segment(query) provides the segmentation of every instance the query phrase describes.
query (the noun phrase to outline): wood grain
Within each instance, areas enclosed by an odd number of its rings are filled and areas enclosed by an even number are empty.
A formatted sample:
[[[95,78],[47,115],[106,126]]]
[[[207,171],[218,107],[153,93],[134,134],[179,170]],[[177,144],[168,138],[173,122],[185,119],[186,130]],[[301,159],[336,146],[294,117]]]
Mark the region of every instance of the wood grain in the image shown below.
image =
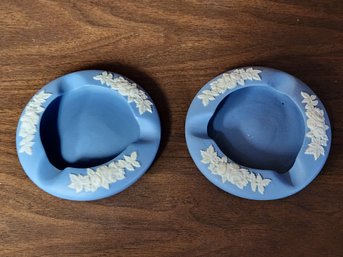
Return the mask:
[[[0,91],[0,256],[9,256],[201,256],[343,256],[343,89],[342,85],[343,69],[343,2],[323,0],[289,1],[284,0],[188,1],[97,1],[1,0],[0,5]],[[188,153],[184,138],[184,123],[187,110],[195,94],[208,80],[228,69],[246,65],[269,66],[287,71],[309,84],[325,104],[332,122],[333,144],[329,159],[320,176],[303,191],[291,197],[277,201],[258,202],[241,199],[225,193],[208,182],[197,170]],[[42,192],[26,176],[18,162],[15,147],[15,131],[20,113],[31,96],[49,81],[68,72],[93,68],[110,70],[129,76],[147,90],[157,105],[163,124],[163,140],[159,156],[149,171],[133,186],[116,196],[95,202],[74,202],[61,200]]]

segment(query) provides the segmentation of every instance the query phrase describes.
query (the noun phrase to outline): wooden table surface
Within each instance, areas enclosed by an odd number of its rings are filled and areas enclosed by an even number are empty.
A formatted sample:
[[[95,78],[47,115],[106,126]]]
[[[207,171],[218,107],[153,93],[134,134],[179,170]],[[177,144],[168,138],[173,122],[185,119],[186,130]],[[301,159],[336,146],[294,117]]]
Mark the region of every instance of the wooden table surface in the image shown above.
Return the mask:
[[[341,84],[343,75],[343,2],[326,0],[292,1],[280,0],[190,1],[47,1],[23,1],[1,0],[0,5],[0,168],[0,256],[186,256],[343,256],[343,88]],[[308,84],[324,102],[332,122],[333,144],[329,158],[322,172],[306,189],[295,195],[281,200],[260,202],[241,199],[226,193],[212,185],[198,170],[189,156],[184,137],[185,116],[190,103],[199,89],[213,77],[229,69],[248,65],[270,66],[293,74]],[[163,138],[158,157],[149,171],[135,185],[115,196],[94,202],[75,202],[58,199],[38,189],[26,176],[18,161],[15,146],[15,131],[20,113],[32,95],[49,81],[67,73],[84,69],[105,69],[123,74],[134,80],[147,90],[157,105],[163,125]]]

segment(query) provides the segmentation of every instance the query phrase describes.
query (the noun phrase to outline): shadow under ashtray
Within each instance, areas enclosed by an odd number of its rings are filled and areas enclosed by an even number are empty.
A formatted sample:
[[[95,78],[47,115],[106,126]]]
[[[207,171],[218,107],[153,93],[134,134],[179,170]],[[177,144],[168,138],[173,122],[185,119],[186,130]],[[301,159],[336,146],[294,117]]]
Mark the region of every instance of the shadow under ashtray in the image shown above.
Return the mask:
[[[287,172],[293,165],[295,161],[303,143],[305,131],[303,118],[300,111],[294,102],[286,95],[281,93],[270,87],[246,87],[238,90],[228,95],[219,105],[215,111],[208,125],[208,135],[213,139],[223,152],[227,156],[238,164],[254,169],[271,170],[281,173]]]
[[[113,94],[109,94],[107,89],[103,87],[85,86],[65,93],[52,101],[48,106],[42,116],[40,126],[40,132],[41,140],[47,156],[52,165],[61,170],[68,167],[79,168],[84,168],[96,166],[110,161],[123,151],[127,146],[136,141],[139,137],[139,126],[124,98],[114,97]]]

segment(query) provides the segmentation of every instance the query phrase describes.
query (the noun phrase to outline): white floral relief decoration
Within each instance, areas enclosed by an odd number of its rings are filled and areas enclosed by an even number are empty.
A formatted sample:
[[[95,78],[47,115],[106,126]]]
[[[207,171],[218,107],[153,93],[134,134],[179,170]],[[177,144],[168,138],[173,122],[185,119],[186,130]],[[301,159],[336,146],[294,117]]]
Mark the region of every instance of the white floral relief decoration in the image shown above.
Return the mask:
[[[306,123],[309,130],[306,134],[306,137],[310,138],[310,142],[306,150],[305,149],[305,154],[313,155],[314,159],[317,160],[321,155],[325,156],[325,149],[323,148],[327,146],[328,137],[326,131],[329,127],[325,122],[324,111],[317,107],[318,103],[318,99],[317,99],[316,95],[311,95],[305,92],[300,92],[303,98],[302,103],[304,103],[306,111],[305,112],[307,119]]]
[[[46,109],[42,106],[46,101],[52,94],[46,92],[43,90],[33,96],[25,108],[22,116],[20,119],[21,123],[19,131],[19,136],[23,138],[21,140],[19,143],[19,153],[25,153],[32,156],[32,148],[34,144],[34,138],[37,131],[37,127],[40,119],[40,114]]]
[[[148,98],[148,97],[144,91],[139,89],[135,83],[131,82],[124,78],[120,76],[116,77],[111,73],[105,71],[101,74],[94,77],[94,79],[100,81],[102,85],[104,84],[114,90],[118,91],[122,95],[127,97],[129,103],[134,102],[139,111],[141,115],[147,112],[152,113],[152,108],[153,104]]]
[[[238,69],[225,73],[220,77],[216,80],[210,83],[210,89],[203,90],[198,96],[204,106],[208,105],[210,101],[214,101],[216,97],[228,90],[236,88],[239,85],[244,86],[246,80],[256,80],[260,82],[261,78],[259,74],[263,71],[257,69],[249,68],[246,69],[242,68],[243,69]]]
[[[83,191],[88,192],[95,192],[98,188],[102,187],[109,190],[109,185],[125,178],[125,170],[133,171],[137,168],[141,167],[140,163],[137,160],[137,152],[132,152],[131,155],[124,155],[124,159],[113,161],[107,165],[101,165],[95,169],[87,168],[87,175],[75,174],[69,174],[70,179],[71,183],[67,186],[72,189],[79,193]]]
[[[272,179],[263,179],[260,174],[256,174],[252,172],[245,168],[243,168],[237,164],[231,161],[224,155],[223,157],[219,157],[217,153],[211,144],[206,150],[200,150],[202,158],[201,163],[208,164],[208,168],[212,174],[217,175],[221,177],[222,183],[229,182],[234,185],[241,189],[245,188],[250,182],[251,190],[256,193],[256,188],[260,194],[264,194],[265,189],[270,183]]]

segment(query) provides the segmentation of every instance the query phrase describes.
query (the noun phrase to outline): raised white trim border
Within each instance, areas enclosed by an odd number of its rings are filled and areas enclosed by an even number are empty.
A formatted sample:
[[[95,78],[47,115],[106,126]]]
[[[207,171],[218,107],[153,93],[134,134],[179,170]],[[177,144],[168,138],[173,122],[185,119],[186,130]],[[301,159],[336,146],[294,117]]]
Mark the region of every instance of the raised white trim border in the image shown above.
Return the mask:
[[[305,105],[305,112],[307,119],[306,124],[309,130],[306,134],[306,137],[310,138],[311,142],[308,145],[307,149],[305,150],[305,154],[313,155],[314,159],[317,160],[321,155],[325,156],[325,151],[324,147],[327,147],[328,137],[325,131],[330,128],[325,122],[324,111],[318,107],[318,100],[316,95],[311,95],[307,93],[302,91],[301,95],[303,98],[302,103],[306,104]]]
[[[19,136],[23,138],[21,140],[19,143],[19,153],[25,153],[32,156],[32,147],[34,144],[34,138],[37,131],[37,127],[40,119],[40,115],[45,109],[43,105],[46,101],[52,94],[46,92],[43,90],[35,94],[24,109],[24,113],[20,119],[21,123],[19,131]]]
[[[148,97],[143,90],[138,89],[137,84],[129,81],[122,76],[114,77],[112,73],[105,71],[101,74],[93,77],[94,80],[99,80],[103,86],[104,84],[114,90],[118,91],[122,95],[128,97],[128,103],[135,102],[141,116],[143,114],[146,112],[152,113],[152,107],[153,103],[148,99]]]
[[[264,194],[265,189],[270,183],[272,179],[264,179],[260,174],[256,174],[252,172],[245,168],[243,168],[237,164],[231,161],[224,155],[221,157],[219,157],[212,144],[205,150],[200,150],[202,158],[201,163],[208,164],[208,168],[212,174],[220,176],[222,183],[229,182],[234,185],[241,189],[242,189],[250,183],[251,189],[254,193],[257,189],[260,194]]]
[[[263,71],[256,69],[254,69],[250,67],[250,68],[235,69],[235,70],[224,73],[216,80],[210,83],[211,88],[202,91],[197,97],[201,100],[203,105],[206,106],[208,105],[210,101],[214,101],[216,97],[223,93],[227,90],[233,89],[239,85],[244,86],[246,80],[252,80],[260,81],[261,79],[259,74]]]
[[[116,182],[125,178],[125,170],[133,171],[137,168],[141,167],[140,163],[137,160],[137,152],[133,151],[130,156],[124,155],[124,159],[113,161],[107,165],[102,165],[96,168],[95,170],[90,168],[87,169],[87,175],[75,174],[69,174],[70,179],[71,183],[67,186],[72,189],[79,193],[83,191],[88,192],[94,192],[101,187],[102,187],[108,190],[110,185],[111,184]]]

